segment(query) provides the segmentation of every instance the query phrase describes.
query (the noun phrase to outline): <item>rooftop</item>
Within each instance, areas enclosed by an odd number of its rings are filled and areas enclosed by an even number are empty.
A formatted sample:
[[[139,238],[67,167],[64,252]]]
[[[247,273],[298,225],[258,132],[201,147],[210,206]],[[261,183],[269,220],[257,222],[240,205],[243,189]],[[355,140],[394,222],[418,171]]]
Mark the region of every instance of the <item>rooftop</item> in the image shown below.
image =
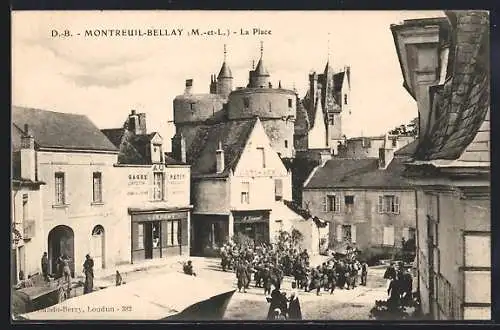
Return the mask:
[[[187,163],[192,165],[191,169],[193,176],[227,177],[230,171],[234,169],[243,151],[247,141],[255,125],[257,118],[237,120],[219,123],[206,127],[200,127],[197,131],[195,138],[188,148],[187,157]],[[223,173],[216,173],[216,151],[220,142],[224,151],[224,160],[225,166]]]
[[[318,167],[305,187],[305,189],[311,189],[358,188],[373,188],[402,189],[411,187],[410,183],[404,178],[403,173],[405,168],[404,165],[406,158],[395,157],[386,169],[379,169],[378,162],[378,158],[351,159],[345,158],[334,158],[326,162],[322,167]]]
[[[97,126],[92,123],[88,117],[84,115],[65,113],[15,106],[12,106],[12,123],[13,127],[12,134],[13,135],[12,142],[14,151],[21,146],[18,144],[23,133],[25,124],[29,125],[29,130],[34,137],[36,146],[43,148],[48,148],[96,151],[107,151],[115,153],[119,151],[99,129]]]

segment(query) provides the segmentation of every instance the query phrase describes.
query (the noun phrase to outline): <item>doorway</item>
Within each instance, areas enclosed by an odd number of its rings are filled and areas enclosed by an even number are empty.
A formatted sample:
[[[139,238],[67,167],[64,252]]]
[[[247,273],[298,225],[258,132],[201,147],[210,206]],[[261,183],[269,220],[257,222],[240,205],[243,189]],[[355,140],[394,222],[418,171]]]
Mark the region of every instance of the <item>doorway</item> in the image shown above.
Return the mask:
[[[74,234],[73,230],[69,227],[64,225],[60,225],[55,227],[49,232],[48,239],[48,245],[49,267],[49,272],[53,274],[57,272],[57,260],[59,256],[63,255],[70,258],[69,264],[71,272],[72,277],[74,277]]]
[[[104,228],[100,225],[98,225],[93,228],[92,232],[91,247],[91,256],[94,261],[94,268],[97,269],[105,268],[105,235]]]
[[[152,222],[147,222],[145,223],[144,224],[144,243],[145,255],[145,259],[152,259],[153,257],[153,227]]]

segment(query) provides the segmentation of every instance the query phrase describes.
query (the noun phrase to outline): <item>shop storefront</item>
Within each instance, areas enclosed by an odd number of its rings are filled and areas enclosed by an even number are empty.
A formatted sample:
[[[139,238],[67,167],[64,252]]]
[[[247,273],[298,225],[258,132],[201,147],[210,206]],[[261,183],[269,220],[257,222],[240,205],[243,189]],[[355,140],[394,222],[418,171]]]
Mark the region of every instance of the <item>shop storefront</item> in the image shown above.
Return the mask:
[[[132,256],[132,263],[146,259],[156,259],[180,255],[188,253],[189,245],[189,211],[185,210],[181,211],[177,211],[167,212],[166,211],[154,212],[149,211],[145,212],[136,211],[130,212],[131,218]]]
[[[233,211],[234,225],[234,234],[240,233],[245,235],[251,238],[257,243],[270,243],[269,225],[270,211],[266,210],[259,210],[257,211]]]
[[[193,232],[192,237],[193,241],[192,246],[192,254],[202,256],[218,255],[218,248],[228,241],[229,235],[229,219],[227,215],[193,215],[192,221],[193,227]]]

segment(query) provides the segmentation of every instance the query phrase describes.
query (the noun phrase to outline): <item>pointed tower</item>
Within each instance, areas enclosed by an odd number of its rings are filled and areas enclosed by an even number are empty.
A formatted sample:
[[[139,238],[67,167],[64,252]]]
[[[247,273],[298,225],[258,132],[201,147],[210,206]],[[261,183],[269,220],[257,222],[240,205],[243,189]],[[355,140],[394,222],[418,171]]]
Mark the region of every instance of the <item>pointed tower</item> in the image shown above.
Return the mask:
[[[261,42],[260,54],[260,58],[258,63],[254,70],[250,71],[250,76],[249,87],[254,88],[269,88],[270,84],[270,75],[264,65],[263,60],[263,42]]]
[[[224,60],[221,68],[219,73],[217,77],[217,94],[218,94],[226,98],[228,97],[232,90],[233,78],[231,70],[227,62],[227,52],[226,45],[224,45]]]

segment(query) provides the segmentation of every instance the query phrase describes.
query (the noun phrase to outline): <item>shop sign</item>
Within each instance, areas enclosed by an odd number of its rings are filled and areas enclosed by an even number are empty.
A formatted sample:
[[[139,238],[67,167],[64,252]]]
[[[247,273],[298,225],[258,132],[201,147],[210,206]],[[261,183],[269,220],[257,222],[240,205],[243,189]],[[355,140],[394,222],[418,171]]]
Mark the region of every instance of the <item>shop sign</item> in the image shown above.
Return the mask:
[[[128,176],[128,185],[130,186],[143,185],[147,185],[148,183],[148,175],[146,174],[134,173],[130,173]]]
[[[263,222],[267,222],[267,219],[265,218],[261,215],[257,216],[234,216],[234,222],[237,223],[250,223]]]
[[[161,221],[178,219],[182,219],[187,218],[187,212],[171,212],[169,213],[160,213],[140,214],[132,215],[132,221],[135,222],[159,221]]]
[[[248,170],[244,170],[238,175],[249,177],[254,177],[271,176],[275,176],[276,174],[276,170],[274,169],[246,169]]]
[[[154,164],[152,168],[153,171],[156,172],[160,172],[164,171],[165,167],[164,164]]]

